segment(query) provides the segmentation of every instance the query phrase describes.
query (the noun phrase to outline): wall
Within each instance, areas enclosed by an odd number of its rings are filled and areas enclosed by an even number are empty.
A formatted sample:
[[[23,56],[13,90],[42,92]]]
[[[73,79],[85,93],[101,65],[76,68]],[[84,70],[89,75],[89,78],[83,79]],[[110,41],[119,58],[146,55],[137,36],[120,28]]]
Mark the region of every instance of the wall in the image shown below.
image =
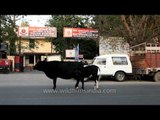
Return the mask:
[[[54,50],[54,46],[51,47],[51,42],[50,42],[47,40],[42,39],[38,40],[40,39],[35,39],[35,47],[33,48],[29,48],[29,40],[23,40],[22,38],[21,43],[21,53],[52,53],[50,52],[54,53],[55,51]],[[17,54],[19,52],[18,45],[17,47]]]
[[[129,44],[123,41],[125,40],[121,37],[111,37],[103,38],[105,37],[100,37],[99,42],[99,55],[103,55],[109,53],[128,53],[129,51]]]

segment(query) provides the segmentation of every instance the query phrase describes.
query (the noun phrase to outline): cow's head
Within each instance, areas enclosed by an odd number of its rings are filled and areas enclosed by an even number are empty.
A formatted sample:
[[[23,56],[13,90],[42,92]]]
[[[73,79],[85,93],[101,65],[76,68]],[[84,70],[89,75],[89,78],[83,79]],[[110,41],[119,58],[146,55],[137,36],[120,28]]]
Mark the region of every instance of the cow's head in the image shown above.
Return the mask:
[[[35,70],[43,71],[44,70],[45,62],[46,61],[40,61],[32,68]]]

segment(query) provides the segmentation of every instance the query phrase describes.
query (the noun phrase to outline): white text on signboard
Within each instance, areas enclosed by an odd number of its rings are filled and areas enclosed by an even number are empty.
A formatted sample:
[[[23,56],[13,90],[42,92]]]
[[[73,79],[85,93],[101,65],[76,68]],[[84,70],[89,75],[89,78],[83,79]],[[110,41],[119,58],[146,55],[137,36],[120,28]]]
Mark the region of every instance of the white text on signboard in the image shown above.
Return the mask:
[[[19,27],[18,30],[18,36],[26,38],[40,38],[51,37],[55,37],[53,38],[57,37],[57,31],[56,27]]]
[[[90,28],[67,28],[65,27],[63,31],[63,37],[75,37],[82,38],[86,37],[91,38],[97,38],[98,36],[98,30]]]

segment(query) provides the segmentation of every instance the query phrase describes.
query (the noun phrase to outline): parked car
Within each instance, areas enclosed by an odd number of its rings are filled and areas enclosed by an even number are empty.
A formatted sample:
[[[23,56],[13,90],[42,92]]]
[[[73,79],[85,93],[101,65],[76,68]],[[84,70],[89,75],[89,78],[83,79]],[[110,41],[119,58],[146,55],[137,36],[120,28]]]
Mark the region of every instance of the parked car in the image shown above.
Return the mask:
[[[111,76],[115,78],[115,80],[119,81],[123,81],[125,80],[127,75],[132,75],[132,65],[128,55],[126,54],[105,54],[107,55],[103,55],[95,57],[95,60],[94,58],[93,64],[99,67],[100,68],[100,72],[98,72],[98,75],[101,76]]]

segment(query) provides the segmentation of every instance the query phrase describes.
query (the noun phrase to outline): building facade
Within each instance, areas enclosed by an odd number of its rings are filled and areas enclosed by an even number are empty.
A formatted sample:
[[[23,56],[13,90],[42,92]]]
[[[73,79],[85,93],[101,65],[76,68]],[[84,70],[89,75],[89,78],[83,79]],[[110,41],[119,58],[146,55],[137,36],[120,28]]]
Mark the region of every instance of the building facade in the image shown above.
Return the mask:
[[[48,56],[57,54],[54,49],[54,47],[51,41],[46,39],[20,39],[19,42],[18,40],[16,44],[17,48],[16,46],[17,55],[18,55],[22,56],[23,62],[23,67],[31,67],[35,65],[38,61],[43,60]]]

